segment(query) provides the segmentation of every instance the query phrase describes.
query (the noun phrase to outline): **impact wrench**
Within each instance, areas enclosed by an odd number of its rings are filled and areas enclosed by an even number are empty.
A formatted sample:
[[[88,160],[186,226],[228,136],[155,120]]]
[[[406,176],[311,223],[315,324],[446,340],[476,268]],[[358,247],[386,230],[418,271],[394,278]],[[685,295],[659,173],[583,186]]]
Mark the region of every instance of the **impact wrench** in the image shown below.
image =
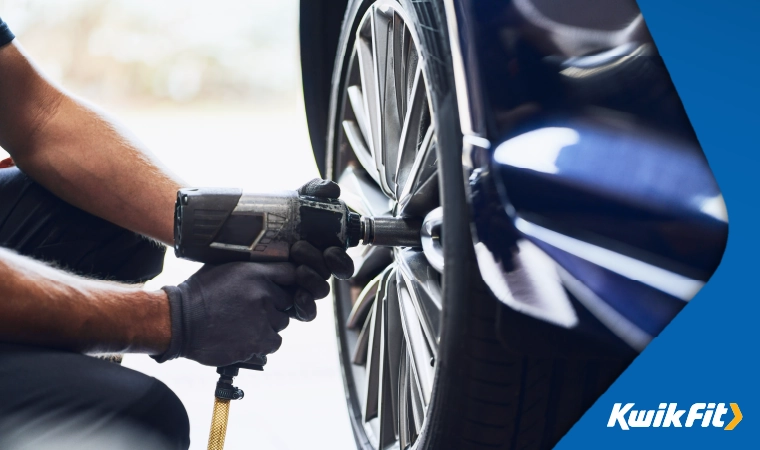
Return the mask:
[[[294,191],[262,194],[245,193],[238,189],[212,188],[187,188],[179,190],[175,207],[174,228],[175,253],[178,257],[200,262],[216,264],[237,261],[273,262],[288,261],[291,245],[300,240],[305,240],[321,250],[336,246],[345,249],[359,244],[392,247],[420,247],[421,221],[402,218],[361,216],[350,210],[344,202],[338,199],[303,196]],[[223,450],[230,401],[244,398],[243,390],[231,385],[240,368],[263,370],[267,357],[262,356],[253,361],[217,368],[220,375],[215,391],[215,401],[208,446],[209,450]]]

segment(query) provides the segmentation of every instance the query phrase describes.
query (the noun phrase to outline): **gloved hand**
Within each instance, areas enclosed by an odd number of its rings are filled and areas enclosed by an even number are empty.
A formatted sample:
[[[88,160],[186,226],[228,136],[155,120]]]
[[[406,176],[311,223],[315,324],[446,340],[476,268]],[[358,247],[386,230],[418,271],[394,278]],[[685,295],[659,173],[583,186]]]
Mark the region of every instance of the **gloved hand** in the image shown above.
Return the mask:
[[[294,301],[294,318],[303,321],[312,321],[316,316],[316,306],[315,299],[320,299],[327,296],[330,288],[327,282],[331,274],[340,279],[348,279],[353,275],[354,269],[353,261],[341,247],[330,247],[323,251],[319,250],[307,241],[301,240],[293,244],[290,251],[290,260],[300,265],[296,270],[296,280],[301,287],[296,291]],[[313,179],[299,188],[297,192],[301,195],[337,199],[340,195],[340,187],[332,181],[319,179]]]
[[[162,289],[167,293],[170,304],[172,334],[169,348],[161,355],[153,356],[159,363],[182,356],[210,366],[224,366],[249,360],[256,355],[263,355],[275,352],[281,346],[282,338],[277,334],[289,325],[289,316],[284,312],[293,306],[297,269],[292,263],[269,263],[236,262],[219,265],[206,265],[179,286],[166,286]]]

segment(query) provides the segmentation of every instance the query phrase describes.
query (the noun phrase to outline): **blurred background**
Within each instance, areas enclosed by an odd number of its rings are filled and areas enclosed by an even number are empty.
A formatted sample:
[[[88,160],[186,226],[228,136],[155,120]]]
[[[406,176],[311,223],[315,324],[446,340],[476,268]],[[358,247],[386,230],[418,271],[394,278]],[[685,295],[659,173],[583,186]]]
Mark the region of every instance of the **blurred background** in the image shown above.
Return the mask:
[[[232,186],[252,190],[294,189],[318,174],[310,149],[301,94],[298,42],[298,0],[160,0],[0,0],[0,13],[22,45],[47,76],[67,90],[99,106],[122,122],[189,186]],[[320,301],[318,319],[307,324],[293,322],[282,334],[285,342],[279,352],[271,356],[264,373],[243,372],[235,381],[245,392],[245,399],[232,403],[226,449],[290,449],[319,448],[354,449],[338,362],[331,298]],[[124,365],[161,379],[180,396],[186,407],[191,421],[191,449],[206,449],[216,378],[215,370],[190,361],[174,361],[160,365],[144,355],[126,355]],[[146,290],[181,282],[200,267],[194,263],[177,260],[169,250],[163,274],[146,285]]]

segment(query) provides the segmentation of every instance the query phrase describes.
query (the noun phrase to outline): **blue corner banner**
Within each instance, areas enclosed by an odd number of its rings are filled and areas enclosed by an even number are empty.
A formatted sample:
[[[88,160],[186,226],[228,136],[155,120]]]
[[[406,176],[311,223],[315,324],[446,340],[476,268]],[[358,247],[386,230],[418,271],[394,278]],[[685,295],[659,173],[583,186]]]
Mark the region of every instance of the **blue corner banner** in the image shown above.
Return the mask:
[[[637,0],[675,85],[724,196],[729,216],[729,237],[727,249],[719,269],[703,289],[655,340],[644,351],[559,443],[557,449],[726,448],[759,448],[760,416],[760,266],[760,128],[760,0]],[[654,423],[670,421],[670,427],[623,427],[624,421],[616,419],[624,412],[627,418],[631,410],[637,410],[640,418],[650,413]]]

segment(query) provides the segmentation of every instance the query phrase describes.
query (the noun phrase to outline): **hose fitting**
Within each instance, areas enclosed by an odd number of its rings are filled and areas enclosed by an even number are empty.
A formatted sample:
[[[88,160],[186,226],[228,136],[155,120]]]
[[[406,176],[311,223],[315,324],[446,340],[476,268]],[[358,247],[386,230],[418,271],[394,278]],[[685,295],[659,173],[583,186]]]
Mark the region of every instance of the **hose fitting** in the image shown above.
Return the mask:
[[[229,414],[230,401],[244,398],[244,392],[232,384],[234,377],[238,375],[240,369],[236,366],[218,367],[217,372],[220,376],[217,382],[215,392],[215,398],[208,444],[208,450],[223,450]]]

